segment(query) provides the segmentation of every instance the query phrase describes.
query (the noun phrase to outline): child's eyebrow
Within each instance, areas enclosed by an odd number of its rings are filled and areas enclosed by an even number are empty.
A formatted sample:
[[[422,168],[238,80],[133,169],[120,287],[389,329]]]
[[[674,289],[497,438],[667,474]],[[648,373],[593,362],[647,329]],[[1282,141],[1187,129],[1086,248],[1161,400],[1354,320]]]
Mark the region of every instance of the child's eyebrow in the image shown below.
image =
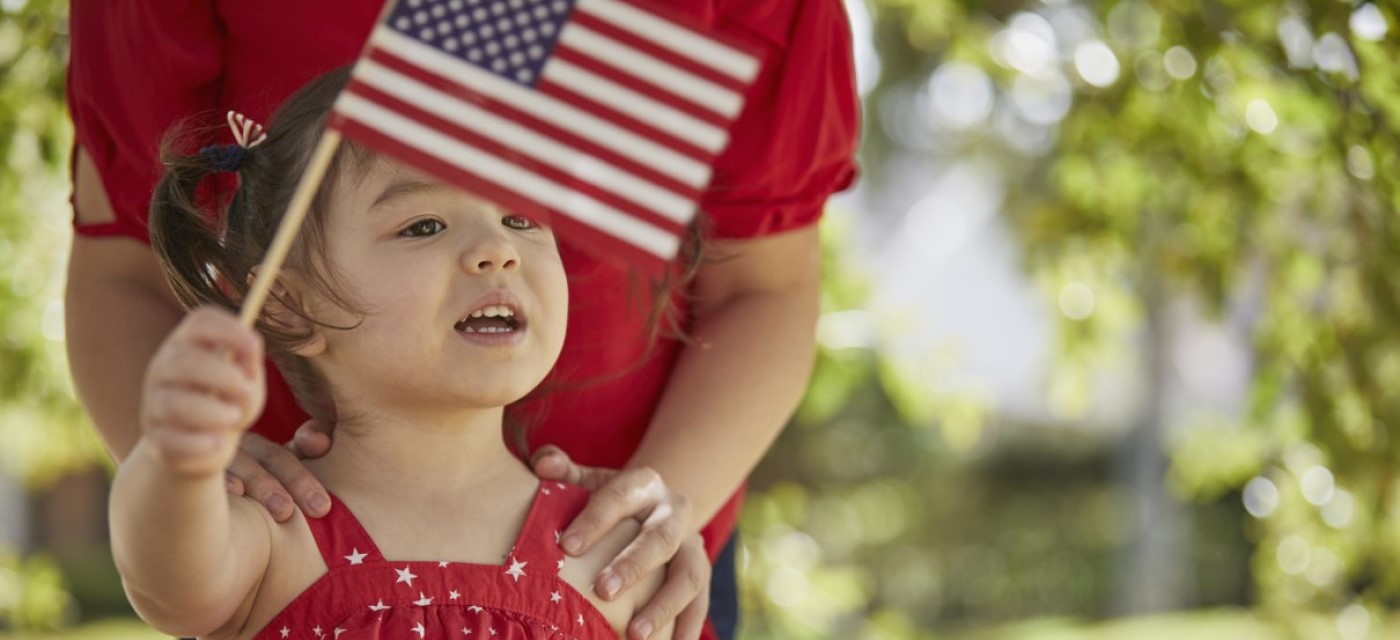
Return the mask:
[[[411,178],[397,178],[386,187],[377,197],[370,207],[371,210],[400,198],[420,193],[445,188],[439,183]]]

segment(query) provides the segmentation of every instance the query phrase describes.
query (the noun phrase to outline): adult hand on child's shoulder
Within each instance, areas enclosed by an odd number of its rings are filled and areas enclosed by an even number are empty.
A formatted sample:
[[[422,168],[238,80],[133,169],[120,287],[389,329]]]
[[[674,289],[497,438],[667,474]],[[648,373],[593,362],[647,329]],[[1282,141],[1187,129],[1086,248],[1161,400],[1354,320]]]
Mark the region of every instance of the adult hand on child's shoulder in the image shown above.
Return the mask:
[[[569,556],[582,556],[619,523],[632,518],[641,524],[637,536],[598,574],[593,590],[607,601],[615,598],[654,571],[666,567],[665,581],[653,597],[636,614],[627,629],[627,638],[634,640],[653,637],[658,629],[668,630],[674,621],[674,638],[686,640],[698,639],[708,611],[710,564],[699,536],[692,527],[693,511],[688,499],[669,490],[658,473],[648,468],[617,470],[577,465],[559,448],[548,445],[540,448],[532,458],[532,466],[539,478],[575,484],[593,491],[589,503],[562,534],[561,543]]]
[[[163,342],[151,360],[144,377],[141,416],[143,436],[153,453],[179,473],[204,476],[225,470],[237,451],[240,437],[261,412],[266,396],[262,365],[263,349],[261,338],[257,333],[241,325],[236,317],[226,311],[213,308],[199,308],[190,313]]]
[[[228,468],[227,474],[229,491],[237,495],[246,495],[263,505],[277,522],[285,522],[294,514],[293,501],[309,517],[323,517],[329,510],[329,498],[322,484],[303,463],[303,459],[323,456],[330,449],[333,426],[309,419],[298,428],[292,440],[283,447],[255,433],[248,433],[243,436],[238,453]]]

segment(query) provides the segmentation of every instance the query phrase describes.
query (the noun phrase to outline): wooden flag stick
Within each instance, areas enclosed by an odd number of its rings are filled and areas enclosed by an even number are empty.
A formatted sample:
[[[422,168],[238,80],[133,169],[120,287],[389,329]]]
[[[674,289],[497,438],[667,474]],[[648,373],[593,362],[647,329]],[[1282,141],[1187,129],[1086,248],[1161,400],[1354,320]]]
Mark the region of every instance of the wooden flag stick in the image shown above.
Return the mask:
[[[293,241],[298,234],[314,196],[341,140],[341,132],[334,130],[325,130],[298,185],[271,245],[259,268],[257,276],[241,308],[240,321],[246,327],[252,327],[281,268]]]

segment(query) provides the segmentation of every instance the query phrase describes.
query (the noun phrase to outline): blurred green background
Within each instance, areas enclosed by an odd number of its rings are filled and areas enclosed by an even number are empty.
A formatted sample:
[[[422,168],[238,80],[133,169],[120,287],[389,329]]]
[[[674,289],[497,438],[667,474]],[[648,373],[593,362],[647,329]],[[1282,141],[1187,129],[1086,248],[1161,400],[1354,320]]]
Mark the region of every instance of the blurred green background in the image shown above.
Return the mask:
[[[834,200],[823,228],[827,254],[820,362],[799,415],[755,474],[742,525],[741,576],[746,638],[1400,638],[1400,507],[1400,217],[1398,9],[1388,2],[1204,0],[849,0],[865,110],[864,177],[858,189]],[[0,634],[18,638],[154,638],[130,619],[104,541],[107,461],[75,401],[64,361],[61,294],[70,233],[67,173],[71,133],[63,105],[66,2],[0,0],[0,625]]]

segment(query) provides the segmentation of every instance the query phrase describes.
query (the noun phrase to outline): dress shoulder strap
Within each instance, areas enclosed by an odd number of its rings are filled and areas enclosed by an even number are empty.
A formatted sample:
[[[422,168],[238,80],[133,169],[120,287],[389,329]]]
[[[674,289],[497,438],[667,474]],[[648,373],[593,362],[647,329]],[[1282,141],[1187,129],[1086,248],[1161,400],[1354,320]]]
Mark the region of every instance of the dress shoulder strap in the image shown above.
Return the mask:
[[[541,481],[530,513],[511,553],[511,563],[530,562],[529,566],[542,568],[549,574],[557,575],[567,557],[560,545],[560,539],[563,532],[588,502],[589,492],[576,486],[549,481]]]
[[[328,494],[331,504],[329,512],[322,518],[306,517],[307,523],[315,539],[328,568],[332,569],[371,562],[383,562],[384,558],[373,541],[347,506],[333,494]]]

